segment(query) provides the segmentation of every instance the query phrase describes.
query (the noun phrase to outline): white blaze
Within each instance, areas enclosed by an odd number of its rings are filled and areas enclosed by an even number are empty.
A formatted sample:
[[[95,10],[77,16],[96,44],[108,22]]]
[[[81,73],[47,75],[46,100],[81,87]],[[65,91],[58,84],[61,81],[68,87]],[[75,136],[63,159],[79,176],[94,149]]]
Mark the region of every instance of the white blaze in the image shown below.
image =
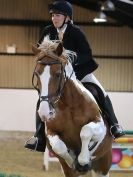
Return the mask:
[[[47,96],[48,94],[48,87],[50,76],[50,66],[46,66],[43,72],[40,76],[41,83],[42,85],[41,96]],[[43,122],[45,116],[45,118],[49,118],[49,111],[50,113],[49,105],[47,101],[42,101],[40,104],[39,110],[38,111],[40,118],[41,116],[41,118]]]

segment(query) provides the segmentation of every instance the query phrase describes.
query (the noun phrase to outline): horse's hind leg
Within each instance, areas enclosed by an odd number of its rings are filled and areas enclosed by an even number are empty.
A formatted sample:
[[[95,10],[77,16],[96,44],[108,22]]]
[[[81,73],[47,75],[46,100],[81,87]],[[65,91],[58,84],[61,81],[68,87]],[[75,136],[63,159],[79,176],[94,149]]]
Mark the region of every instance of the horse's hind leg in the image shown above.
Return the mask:
[[[76,171],[75,171],[67,165],[65,161],[63,159],[59,158],[60,163],[62,167],[64,174],[65,177],[82,177],[78,175]]]

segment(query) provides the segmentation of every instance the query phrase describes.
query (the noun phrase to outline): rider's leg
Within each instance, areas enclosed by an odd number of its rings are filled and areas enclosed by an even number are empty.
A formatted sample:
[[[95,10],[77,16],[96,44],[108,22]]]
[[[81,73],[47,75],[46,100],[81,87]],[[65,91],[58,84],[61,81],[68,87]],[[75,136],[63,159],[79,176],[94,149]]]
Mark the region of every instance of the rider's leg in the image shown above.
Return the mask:
[[[36,132],[33,137],[30,138],[25,144],[25,148],[32,150],[38,151],[40,152],[44,152],[45,150],[46,145],[45,132],[45,126],[44,122],[42,122],[37,111],[39,107],[40,103],[40,100],[38,100],[36,110]]]
[[[123,136],[124,134],[122,127],[118,124],[118,121],[114,112],[114,110],[111,102],[108,95],[107,94],[102,86],[93,74],[92,73],[87,75],[80,81],[83,82],[90,82],[95,84],[98,85],[101,89],[104,95],[105,101],[104,101],[105,103],[104,108],[108,116],[108,120],[107,120],[110,126],[110,130],[112,135],[113,135],[114,138],[117,138]]]

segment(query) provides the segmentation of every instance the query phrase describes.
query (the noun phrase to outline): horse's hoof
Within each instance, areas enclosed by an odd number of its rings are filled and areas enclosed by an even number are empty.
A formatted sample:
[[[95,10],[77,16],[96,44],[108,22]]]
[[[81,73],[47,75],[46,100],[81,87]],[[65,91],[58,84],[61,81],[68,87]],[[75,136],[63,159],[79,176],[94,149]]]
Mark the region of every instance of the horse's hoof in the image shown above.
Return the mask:
[[[78,161],[75,161],[75,170],[77,170],[79,172],[86,172],[90,170],[91,170],[92,164],[93,163],[89,162],[90,163],[83,166],[78,163]]]

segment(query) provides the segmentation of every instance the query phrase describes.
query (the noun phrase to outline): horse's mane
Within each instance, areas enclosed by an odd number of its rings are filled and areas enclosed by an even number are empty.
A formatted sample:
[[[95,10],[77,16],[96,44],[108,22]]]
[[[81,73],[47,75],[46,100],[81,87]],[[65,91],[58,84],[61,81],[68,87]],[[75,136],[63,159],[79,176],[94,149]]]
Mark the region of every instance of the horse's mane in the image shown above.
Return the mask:
[[[44,37],[44,39],[41,44],[37,44],[39,45],[38,49],[40,49],[40,50],[45,52],[47,55],[51,55],[54,56],[55,54],[54,50],[55,51],[57,47],[60,42],[60,40],[51,40],[50,41],[49,36],[45,36],[47,37]],[[63,51],[61,55],[62,56],[57,57],[60,58],[61,58],[71,62],[71,63],[74,62],[75,58],[76,60],[76,53],[74,51],[68,50],[66,50],[63,46]]]

